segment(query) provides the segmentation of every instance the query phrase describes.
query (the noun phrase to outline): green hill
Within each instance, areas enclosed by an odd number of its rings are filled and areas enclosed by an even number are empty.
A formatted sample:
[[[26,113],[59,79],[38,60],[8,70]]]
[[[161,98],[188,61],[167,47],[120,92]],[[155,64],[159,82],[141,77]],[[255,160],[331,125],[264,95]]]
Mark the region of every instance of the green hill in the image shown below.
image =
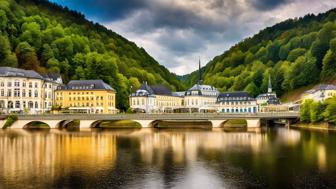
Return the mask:
[[[294,19],[290,19],[263,30],[259,33],[252,37],[248,38],[237,44],[221,55],[216,57],[204,67],[204,82],[215,86],[222,91],[244,90],[249,92],[254,96],[262,92],[266,92],[268,77],[270,75],[275,89],[279,96],[302,87],[312,85],[321,82],[326,82],[335,80],[336,76],[336,9],[318,15],[308,15],[302,18]],[[197,73],[192,73],[182,77],[189,85],[197,80]]]
[[[117,96],[118,108],[125,109],[128,107],[128,96],[132,85],[134,89],[138,87],[142,81],[147,81],[151,84],[161,84],[165,85],[173,90],[182,90],[183,86],[174,74],[170,73],[166,68],[162,66],[147,53],[143,48],[139,48],[132,42],[98,24],[89,21],[81,14],[51,3],[45,0],[0,0],[0,66],[9,66],[27,69],[33,69],[41,73],[48,72],[57,72],[61,74],[66,82],[72,79],[102,79],[113,86],[118,92]]]

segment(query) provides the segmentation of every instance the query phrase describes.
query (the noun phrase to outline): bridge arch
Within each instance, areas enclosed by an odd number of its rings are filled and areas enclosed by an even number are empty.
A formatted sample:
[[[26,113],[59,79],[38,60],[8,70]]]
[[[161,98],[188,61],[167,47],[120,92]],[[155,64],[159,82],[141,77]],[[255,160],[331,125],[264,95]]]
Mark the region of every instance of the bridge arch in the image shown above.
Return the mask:
[[[156,123],[157,125],[157,122],[161,121],[159,120],[130,120],[136,122],[140,124],[142,128],[151,128],[155,126]]]
[[[25,124],[24,124],[22,128],[25,129],[49,129],[53,127],[51,126],[47,123],[44,121],[31,121],[29,122]]]
[[[56,124],[55,128],[62,129],[66,129],[70,127],[73,128],[79,128],[80,125],[79,124],[80,121],[77,119],[73,119],[69,120],[64,120],[60,121]]]

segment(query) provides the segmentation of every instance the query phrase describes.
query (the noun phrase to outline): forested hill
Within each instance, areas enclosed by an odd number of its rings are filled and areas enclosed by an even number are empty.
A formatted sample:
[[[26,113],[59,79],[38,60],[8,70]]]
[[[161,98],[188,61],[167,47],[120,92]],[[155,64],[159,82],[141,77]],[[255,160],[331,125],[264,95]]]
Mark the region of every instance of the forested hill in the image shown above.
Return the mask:
[[[267,28],[251,38],[248,38],[234,46],[223,54],[216,57],[205,66],[204,71],[204,82],[216,86],[222,91],[244,90],[249,92],[254,96],[261,92],[266,92],[268,77],[271,76],[274,88],[279,95],[292,90],[315,83],[331,81],[336,79],[336,9],[323,14],[315,15],[308,15],[302,18],[288,20],[271,27]],[[190,83],[196,82],[197,74],[192,73],[182,78]]]
[[[100,25],[89,21],[81,14],[51,3],[45,0],[0,0],[0,66],[9,66],[35,70],[41,73],[48,72],[56,72],[60,73],[66,82],[72,79],[102,79],[113,86],[117,91],[117,102],[118,108],[125,109],[128,107],[128,96],[132,85],[134,89],[138,87],[142,81],[146,81],[152,84],[161,84],[165,85],[173,90],[181,90],[183,87],[175,75],[169,72],[166,68],[162,66],[150,56],[146,52],[143,48],[139,48],[133,43]]]

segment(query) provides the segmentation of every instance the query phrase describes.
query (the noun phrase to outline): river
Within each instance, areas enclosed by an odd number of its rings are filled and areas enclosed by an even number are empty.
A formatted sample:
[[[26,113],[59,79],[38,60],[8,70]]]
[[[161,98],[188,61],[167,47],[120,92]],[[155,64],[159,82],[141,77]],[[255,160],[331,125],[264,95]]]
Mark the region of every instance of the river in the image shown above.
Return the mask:
[[[282,128],[265,128],[256,130],[237,132],[226,132],[221,129],[205,130],[160,130],[150,129],[128,130],[83,130],[79,131],[43,130],[38,131],[19,129],[0,130],[0,189],[33,188],[128,188],[151,188],[155,189],[164,188],[199,189],[224,188],[240,189],[249,188],[336,188],[336,133],[320,131],[297,130]]]

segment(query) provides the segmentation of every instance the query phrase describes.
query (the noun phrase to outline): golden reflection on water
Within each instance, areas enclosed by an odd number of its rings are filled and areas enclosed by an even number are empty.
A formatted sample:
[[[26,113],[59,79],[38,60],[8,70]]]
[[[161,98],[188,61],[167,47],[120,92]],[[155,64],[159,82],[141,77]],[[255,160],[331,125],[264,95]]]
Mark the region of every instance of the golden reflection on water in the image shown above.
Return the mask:
[[[261,150],[268,150],[273,147],[269,145],[270,140],[269,136],[259,130],[244,132],[237,132],[227,133],[220,129],[215,129],[211,131],[160,130],[160,131],[149,129],[119,131],[115,130],[103,132],[95,131],[68,132],[56,130],[50,130],[42,132],[31,132],[26,130],[16,129],[0,132],[0,176],[4,176],[9,180],[14,180],[18,178],[24,179],[28,179],[33,176],[43,176],[46,180],[63,175],[67,175],[69,172],[85,170],[85,172],[93,175],[99,174],[101,170],[113,169],[117,162],[118,150],[118,140],[121,137],[126,138],[132,142],[140,145],[134,145],[136,149],[127,149],[130,150],[139,150],[140,159],[144,163],[155,164],[161,167],[165,164],[165,156],[167,152],[171,153],[173,163],[178,164],[191,163],[197,161],[201,151],[238,152],[250,152],[256,156],[260,156]],[[294,131],[279,131],[280,139],[288,141],[288,144],[294,145],[300,141],[300,132]],[[321,146],[319,149],[319,161],[322,167],[325,166],[325,150]]]
[[[31,133],[24,130],[14,130],[9,132],[7,137],[0,137],[0,175],[5,175],[7,179],[10,178],[14,179],[19,178],[25,179],[32,176],[46,176],[52,178],[59,175],[61,170],[63,175],[64,174],[77,169],[85,169],[88,173],[96,174],[97,168],[105,165],[112,166],[116,157],[116,135],[98,135],[94,133],[64,133],[52,130],[49,132],[37,132]]]

